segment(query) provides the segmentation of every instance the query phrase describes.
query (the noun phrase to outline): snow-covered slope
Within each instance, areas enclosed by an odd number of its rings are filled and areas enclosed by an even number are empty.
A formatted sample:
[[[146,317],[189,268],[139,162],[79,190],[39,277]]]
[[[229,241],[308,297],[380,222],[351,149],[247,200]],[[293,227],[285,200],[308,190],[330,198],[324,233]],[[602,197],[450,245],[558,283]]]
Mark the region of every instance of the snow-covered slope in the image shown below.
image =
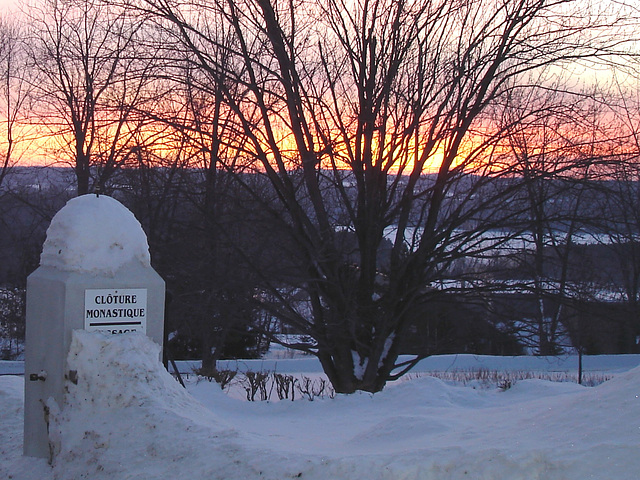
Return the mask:
[[[21,458],[21,378],[0,376],[0,478],[24,479],[160,479],[171,478],[216,479],[368,479],[443,480],[452,479],[636,480],[640,467],[640,368],[622,374],[596,388],[534,380],[519,382],[506,392],[452,386],[428,377],[394,384],[378,395],[360,394],[310,402],[247,403],[226,397],[215,384],[203,381],[187,392],[165,372],[158,360],[159,348],[142,335],[107,336],[75,331],[68,366],[78,371],[78,384],[69,383],[66,407],[55,416],[52,431],[57,451],[52,469],[42,460]]]

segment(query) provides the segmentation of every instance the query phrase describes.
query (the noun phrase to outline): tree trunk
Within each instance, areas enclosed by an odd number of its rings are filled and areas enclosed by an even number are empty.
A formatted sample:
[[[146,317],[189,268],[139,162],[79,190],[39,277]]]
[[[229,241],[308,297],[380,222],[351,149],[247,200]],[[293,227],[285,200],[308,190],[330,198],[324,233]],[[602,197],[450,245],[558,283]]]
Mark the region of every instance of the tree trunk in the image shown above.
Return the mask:
[[[205,328],[202,335],[201,344],[201,355],[202,363],[201,368],[202,372],[213,372],[216,367],[216,362],[213,353],[213,339],[207,328]]]
[[[84,195],[89,193],[89,189],[90,173],[88,159],[84,162],[83,159],[78,159],[75,170],[76,174],[77,184],[77,195],[79,196]]]

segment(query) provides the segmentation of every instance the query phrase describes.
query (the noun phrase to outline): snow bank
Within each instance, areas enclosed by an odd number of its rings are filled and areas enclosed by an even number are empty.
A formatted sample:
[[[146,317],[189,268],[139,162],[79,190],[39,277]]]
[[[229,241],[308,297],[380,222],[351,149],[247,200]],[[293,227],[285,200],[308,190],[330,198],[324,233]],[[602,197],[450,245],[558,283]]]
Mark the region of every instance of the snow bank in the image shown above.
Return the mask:
[[[255,466],[253,461],[261,455],[244,447],[235,428],[202,406],[168,374],[159,361],[160,348],[144,335],[137,333],[113,336],[74,330],[68,361],[69,369],[77,371],[77,383],[67,382],[68,391],[63,411],[54,419],[51,435],[55,442],[56,455],[53,466],[55,475],[61,479],[90,478],[94,480],[183,478],[187,475],[194,478],[250,479],[259,477],[259,468],[269,469],[271,473],[262,478],[280,479],[287,478],[283,469],[287,463],[270,456],[264,458],[265,465]],[[225,397],[220,390],[217,396]]]
[[[41,265],[54,267],[60,270],[87,273],[98,273],[112,275],[124,265],[136,260],[146,266],[150,265],[149,247],[146,236],[140,224],[131,212],[118,201],[105,195],[100,196],[89,194],[72,199],[55,215],[47,231],[47,236],[41,256]]]
[[[44,459],[30,457],[23,457],[23,424],[24,382],[23,377],[5,375],[0,377],[0,479],[29,480],[53,480],[51,469]]]
[[[265,403],[247,403],[227,398],[215,383],[203,381],[184,391],[158,362],[159,348],[146,337],[137,333],[114,336],[75,331],[68,359],[69,368],[77,371],[77,382],[67,382],[66,406],[52,418],[51,432],[58,452],[51,470],[45,473],[42,462],[16,461],[13,444],[20,441],[13,420],[19,413],[17,377],[0,377],[0,439],[8,447],[0,445],[0,477],[33,480],[75,479],[112,480],[180,478],[235,480],[301,478],[311,480],[585,480],[637,480],[640,462],[640,367],[616,377],[598,387],[588,388],[573,384],[523,380],[505,392],[450,385],[437,379],[426,377],[391,385],[378,395],[357,394],[329,400]],[[25,466],[33,465],[33,475]]]

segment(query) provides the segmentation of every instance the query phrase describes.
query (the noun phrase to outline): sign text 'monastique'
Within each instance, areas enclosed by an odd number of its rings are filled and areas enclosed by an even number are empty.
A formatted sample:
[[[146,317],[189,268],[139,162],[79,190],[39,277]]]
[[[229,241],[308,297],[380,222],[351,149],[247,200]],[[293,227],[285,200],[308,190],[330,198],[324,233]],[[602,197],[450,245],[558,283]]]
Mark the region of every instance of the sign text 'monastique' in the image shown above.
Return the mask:
[[[146,333],[147,289],[86,289],[85,294],[84,317],[85,330],[92,331],[101,331],[114,334],[136,331]]]

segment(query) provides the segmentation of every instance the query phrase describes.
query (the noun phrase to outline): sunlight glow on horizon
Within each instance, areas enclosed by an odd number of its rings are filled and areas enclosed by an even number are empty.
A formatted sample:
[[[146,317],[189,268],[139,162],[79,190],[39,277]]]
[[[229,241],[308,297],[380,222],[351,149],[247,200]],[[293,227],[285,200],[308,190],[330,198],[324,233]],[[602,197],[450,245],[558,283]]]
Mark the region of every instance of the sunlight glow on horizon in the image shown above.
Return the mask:
[[[577,90],[584,89],[584,85],[595,87],[598,83],[608,84],[615,80],[616,72],[595,64],[576,64],[569,68],[565,65],[550,66],[546,71],[547,77],[555,82],[565,79],[572,82],[572,87]],[[45,135],[36,135],[32,130],[31,135],[23,135],[22,145],[18,146],[14,156],[17,165],[32,166],[44,166],[66,161],[58,155],[52,153],[56,151],[60,152],[64,149],[54,147],[52,138]],[[485,157],[472,153],[478,142],[482,143],[480,139],[471,135],[466,144],[462,146],[451,168],[469,165],[472,169],[482,167]],[[276,133],[281,133],[275,140],[285,160],[293,159],[285,162],[293,167],[300,163],[298,158],[297,149],[285,122],[282,129],[276,129]],[[432,153],[422,169],[423,174],[436,173],[442,164],[444,156],[444,149],[441,143]],[[0,15],[7,15],[20,8],[21,0],[0,0]],[[408,175],[412,169],[412,161],[408,152],[398,155],[397,165],[405,165],[401,172]],[[331,168],[331,164],[324,157],[321,161],[323,168]],[[628,82],[630,77],[619,72],[622,84]],[[337,165],[337,169],[350,169],[347,163]],[[396,154],[389,154],[391,161],[396,162]],[[390,173],[398,172],[398,167],[391,167]],[[409,144],[407,148],[415,150],[420,150]],[[150,145],[151,150],[159,147],[157,145]],[[267,143],[265,151],[270,151]],[[391,126],[390,131],[395,127]]]

